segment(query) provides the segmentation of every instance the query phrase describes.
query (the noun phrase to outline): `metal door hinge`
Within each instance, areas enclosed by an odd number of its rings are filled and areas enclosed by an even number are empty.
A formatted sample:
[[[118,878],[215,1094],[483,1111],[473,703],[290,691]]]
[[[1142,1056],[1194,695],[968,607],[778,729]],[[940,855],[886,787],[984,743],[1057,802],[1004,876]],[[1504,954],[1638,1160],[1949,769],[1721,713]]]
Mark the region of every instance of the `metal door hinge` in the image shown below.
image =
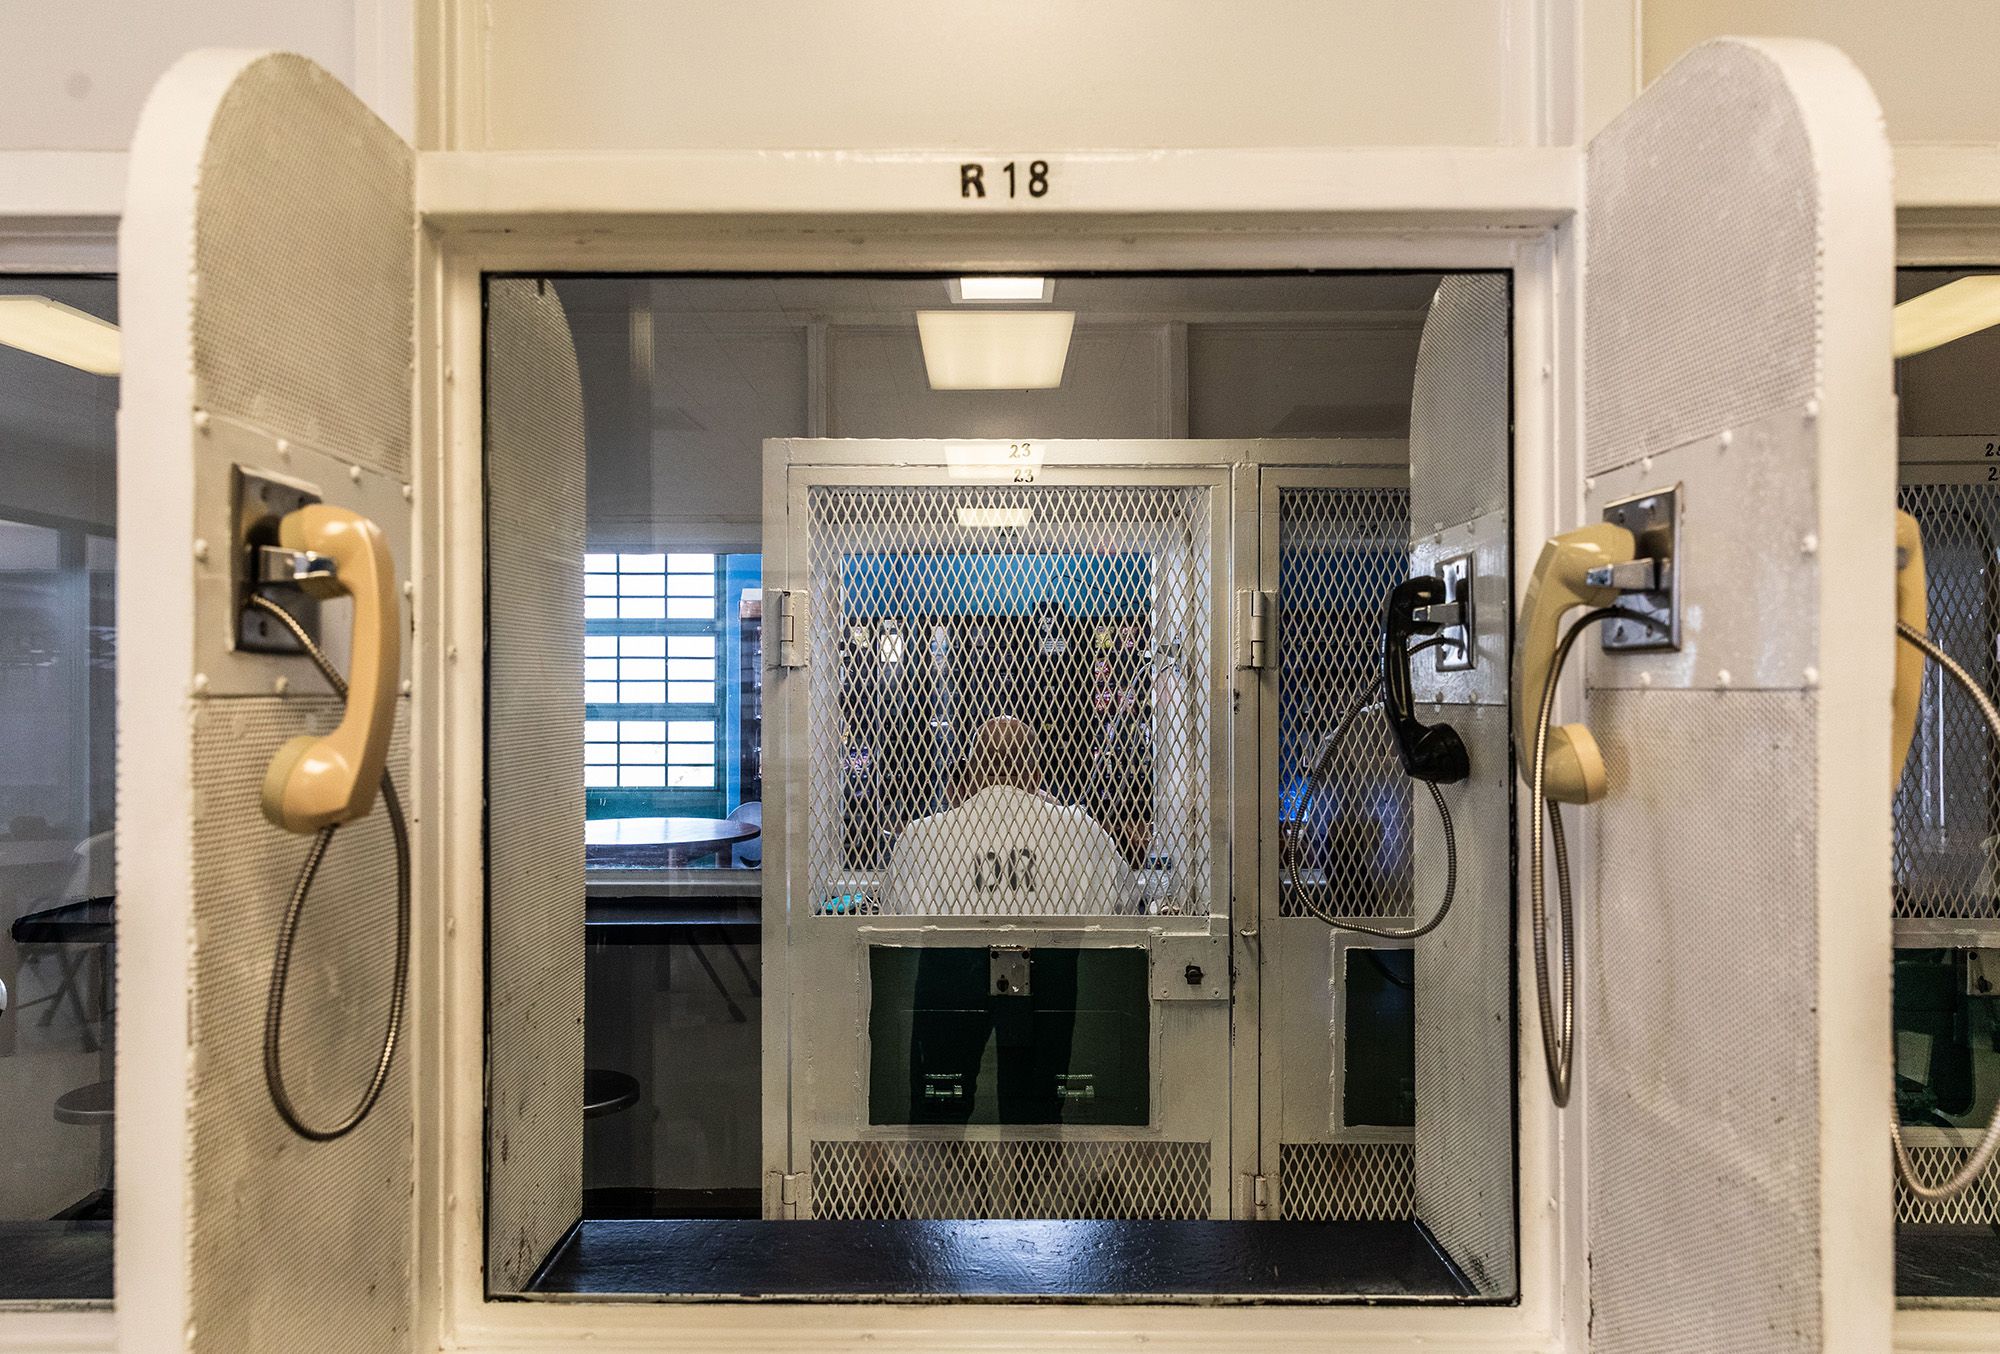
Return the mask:
[[[809,1173],[774,1173],[778,1203],[783,1217],[791,1220],[800,1217],[810,1198]]]
[[[1264,669],[1275,665],[1277,608],[1275,594],[1269,591],[1239,590],[1236,594],[1236,610],[1235,633],[1236,647],[1235,664],[1240,669]]]
[[[1255,1216],[1262,1218],[1268,1216],[1272,1203],[1272,1190],[1270,1178],[1262,1173],[1251,1177],[1251,1200]]]
[[[781,668],[802,668],[808,665],[807,627],[808,623],[808,596],[804,591],[766,590],[766,643],[769,651],[775,655],[774,666]]]

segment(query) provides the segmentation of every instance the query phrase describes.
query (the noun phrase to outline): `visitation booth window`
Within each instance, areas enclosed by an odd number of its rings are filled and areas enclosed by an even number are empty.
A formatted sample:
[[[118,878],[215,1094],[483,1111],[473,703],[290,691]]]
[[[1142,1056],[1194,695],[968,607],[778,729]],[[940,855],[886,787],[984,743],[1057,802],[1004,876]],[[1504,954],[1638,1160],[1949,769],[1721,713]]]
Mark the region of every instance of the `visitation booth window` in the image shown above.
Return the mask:
[[[116,282],[108,277],[0,277],[0,1302],[96,1301],[111,1298],[114,850],[115,496],[116,336]]]
[[[1029,304],[1067,315],[1056,381],[951,376],[919,320],[929,310],[985,315],[943,276],[572,277],[489,282],[489,343],[504,294],[558,300],[576,349],[584,436],[578,644],[586,885],[581,1216],[538,1220],[556,1250],[508,1293],[1074,1295],[1206,1292],[1319,1299],[1507,1299],[1514,1289],[1507,1011],[1432,1011],[1432,1024],[1496,1031],[1498,1079],[1443,1085],[1417,945],[1332,933],[1323,916],[1406,927],[1435,900],[1414,897],[1438,826],[1415,802],[1378,713],[1330,754],[1325,739],[1380,673],[1379,622],[1387,591],[1429,561],[1412,532],[1413,383],[1434,303],[1455,282],[1452,335],[1488,405],[1433,424],[1478,434],[1453,463],[1500,497],[1462,516],[1433,485],[1421,504],[1467,539],[1508,529],[1508,285],[1493,275],[1060,275]],[[1509,975],[1509,842],[1465,831],[1466,871],[1499,870],[1474,940],[1501,988]],[[1226,589],[1249,586],[1274,599],[1270,675],[1244,677],[1227,652]],[[1468,1236],[1432,1237],[1417,1178],[1437,1197],[1495,1200]],[[1504,720],[1471,713],[1488,790],[1506,795]],[[1239,802],[1277,818],[1258,832],[1269,856],[1232,857],[1225,838]],[[1423,1125],[1471,1106],[1446,1163]],[[981,1267],[1033,1238],[1047,1267]],[[1237,925],[1264,932],[1263,959],[1233,953]],[[948,1242],[967,1263],[946,1273],[920,1259]],[[533,976],[493,971],[495,1001]],[[1281,886],[1278,840],[1299,852]]]

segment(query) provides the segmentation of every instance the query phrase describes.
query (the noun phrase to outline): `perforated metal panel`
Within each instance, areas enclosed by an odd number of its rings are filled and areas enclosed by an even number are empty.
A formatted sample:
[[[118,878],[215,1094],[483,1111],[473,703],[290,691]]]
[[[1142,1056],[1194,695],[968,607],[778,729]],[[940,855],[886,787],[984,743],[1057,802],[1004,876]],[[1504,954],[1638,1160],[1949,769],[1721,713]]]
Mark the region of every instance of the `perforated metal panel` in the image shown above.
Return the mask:
[[[1993,919],[1999,915],[1990,843],[2000,831],[2000,807],[1992,792],[2000,761],[1979,711],[1935,664],[1927,665],[1917,730],[1894,801],[1896,916],[1911,918]],[[1924,539],[1929,633],[1990,691],[1996,686],[1996,627],[2000,627],[2000,487],[1982,482],[1904,483],[1899,492],[1900,504],[1917,518]]]
[[[1469,522],[1508,507],[1511,464],[1511,363],[1509,283],[1506,275],[1481,273],[1447,276],[1440,284],[1424,323],[1413,381],[1409,438],[1413,468],[1409,517],[1414,531],[1422,534]]]
[[[1580,971],[1583,982],[1580,1049],[1593,1123],[1588,1149],[1594,1346],[1603,1349],[1815,1349],[1822,1337],[1818,1272],[1817,1023],[1799,982],[1816,968],[1814,805],[1809,796],[1771,793],[1766,777],[1739,774],[1746,760],[1809,786],[1816,762],[1816,701],[1810,692],[1598,691],[1591,705],[1616,796],[1599,810],[1597,848],[1602,861],[1646,861],[1645,870],[1601,868]],[[1753,850],[1661,850],[1661,843],[1709,840],[1715,824],[1758,824]]]
[[[305,659],[232,652],[232,466],[310,482],[327,502],[367,513],[389,540],[399,583],[410,576],[410,505],[404,491],[411,423],[415,230],[410,149],[329,75],[298,57],[209,50],[192,53],[163,78],[139,126],[121,236],[120,314],[126,337],[120,432],[120,554],[136,560],[118,600],[121,644],[150,661],[120,666],[120,941],[144,959],[120,970],[120,1271],[146,1280],[119,1286],[121,1341],[131,1349],[380,1351],[408,1346],[413,1315],[414,1184],[409,1034],[375,1110],[348,1138],[308,1145],[283,1129],[266,1096],[258,1052],[275,929],[308,841],[267,827],[257,805],[268,760],[288,736],[327,729],[335,711]],[[394,857],[382,809],[338,833],[307,907],[285,1029],[287,1074],[309,1117],[347,1110],[365,1087],[386,1017],[394,956]],[[398,733],[388,768],[410,790],[406,734]],[[418,932],[428,912],[421,892],[413,901]],[[330,651],[344,661],[344,636],[328,635]]]
[[[1132,914],[1206,915],[1210,908],[1209,610],[1212,605],[1208,488],[1037,485],[1002,488],[814,486],[807,498],[811,556],[808,892],[821,915]],[[986,859],[992,825],[1023,844],[1008,858]],[[1009,731],[981,739],[990,720],[1016,721]]]
[[[1307,813],[1304,764],[1344,714],[1379,698],[1381,608],[1388,590],[1407,576],[1410,491],[1402,488],[1282,487],[1278,500],[1278,779],[1282,813],[1302,823],[1292,840],[1298,869],[1281,873],[1281,916],[1311,915],[1293,893],[1294,882],[1310,892],[1312,904],[1333,915],[1357,918],[1407,916],[1412,902],[1411,784],[1400,768],[1386,724],[1375,711],[1356,715],[1357,727],[1340,742],[1326,785]]]
[[[1279,1216],[1288,1220],[1315,1221],[1366,1220],[1399,1220],[1414,1217],[1412,1146],[1408,1143],[1312,1143],[1281,1143],[1279,1157]]]
[[[1586,522],[1623,496],[1678,485],[1686,532],[1676,564],[1685,620],[1679,652],[1603,653],[1595,636],[1578,644],[1588,686],[1588,720],[1607,756],[1610,794],[1579,816],[1596,864],[1582,913],[1576,1059],[1585,1144],[1591,1347],[1601,1351],[1875,1349],[1889,1344],[1892,1219],[1882,1127],[1889,1074],[1889,818],[1858,789],[1883,759],[1892,638],[1889,560],[1894,447],[1889,338],[1893,243],[1887,142],[1866,83],[1838,52],[1801,41],[1720,39],[1692,50],[1591,143],[1582,226]]]
[[[488,1285],[496,1292],[520,1289],[581,1214],[584,989],[583,586],[585,452],[579,377],[569,327],[554,287],[531,279],[494,279],[488,287],[486,356],[487,624]]]
[[[1588,228],[1584,285],[1590,319],[1583,336],[1588,388],[1585,415],[1585,461],[1595,475],[1715,430],[1736,427],[1811,399],[1817,378],[1818,272],[1810,263],[1819,244],[1819,184],[1805,125],[1795,113],[1792,94],[1769,57],[1743,44],[1714,44],[1674,66],[1647,91],[1648,103],[1614,121],[1592,142],[1587,169]]]
[[[341,704],[331,696],[218,700],[199,707],[193,732],[198,812],[194,827],[192,1016],[198,1031],[189,1078],[202,1092],[192,1128],[191,1303],[201,1320],[201,1349],[238,1350],[270,1346],[368,1354],[407,1343],[412,1313],[397,1297],[411,1287],[413,1251],[408,1239],[413,1144],[408,1049],[367,1123],[348,1139],[306,1148],[279,1120],[268,1099],[260,1062],[264,1008],[279,920],[311,838],[270,827],[259,808],[263,772],[283,741],[301,732],[327,733],[339,720]],[[283,1059],[295,1103],[310,1122],[334,1121],[351,1109],[366,1085],[384,1031],[395,962],[395,857],[385,814],[379,812],[337,833],[300,924],[287,1003]],[[338,1249],[338,1282],[328,1282],[329,1256],[316,1239],[329,1220],[357,1220],[385,1236]],[[409,785],[407,719],[401,719],[386,766],[401,788]]]
[[[201,169],[204,221],[196,240],[195,267],[201,279],[200,304],[194,309],[193,340],[199,404],[214,413],[236,416],[403,480],[409,477],[415,234],[411,151],[390,128],[373,117],[335,77],[300,56],[271,56],[246,69],[220,105]]]
[[[1197,1219],[1210,1216],[1209,1143],[1164,1141],[928,1141],[815,1141],[812,1145],[812,1209],[818,1218]]]

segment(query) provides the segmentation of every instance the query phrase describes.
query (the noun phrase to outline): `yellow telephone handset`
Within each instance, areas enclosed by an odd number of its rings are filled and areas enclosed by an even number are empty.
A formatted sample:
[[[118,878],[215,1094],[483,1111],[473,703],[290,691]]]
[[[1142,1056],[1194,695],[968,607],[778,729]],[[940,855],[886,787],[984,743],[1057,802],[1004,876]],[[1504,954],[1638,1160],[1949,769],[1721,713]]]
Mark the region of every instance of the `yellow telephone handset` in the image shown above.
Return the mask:
[[[1900,642],[1896,647],[1892,709],[1892,761],[1890,772],[1892,796],[1899,786],[1917,725],[1927,656],[1916,646]],[[1921,633],[1927,633],[1927,583],[1922,540],[1917,521],[1907,511],[1897,510],[1895,532],[1897,556],[1896,602],[1897,621]]]
[[[333,573],[300,578],[299,587],[322,597],[346,594],[353,598],[352,655],[344,713],[338,726],[326,736],[300,735],[283,744],[267,771],[262,790],[263,814],[274,824],[291,832],[308,833],[365,816],[373,807],[382,777],[393,723],[400,659],[400,631],[393,562],[385,536],[373,521],[349,510],[324,504],[310,504],[284,516],[279,526],[280,544],[288,550],[312,552],[332,560]]]
[[[1547,540],[1532,573],[1520,619],[1512,676],[1517,761],[1524,779],[1531,775],[1537,717],[1556,648],[1561,640],[1563,616],[1574,607],[1609,605],[1619,595],[1615,586],[1592,586],[1585,577],[1593,569],[1627,563],[1635,558],[1638,543],[1632,531],[1612,523],[1598,521]],[[1551,801],[1582,804],[1598,801],[1608,792],[1608,780],[1602,756],[1587,725],[1571,724],[1550,728],[1544,772],[1544,791]]]

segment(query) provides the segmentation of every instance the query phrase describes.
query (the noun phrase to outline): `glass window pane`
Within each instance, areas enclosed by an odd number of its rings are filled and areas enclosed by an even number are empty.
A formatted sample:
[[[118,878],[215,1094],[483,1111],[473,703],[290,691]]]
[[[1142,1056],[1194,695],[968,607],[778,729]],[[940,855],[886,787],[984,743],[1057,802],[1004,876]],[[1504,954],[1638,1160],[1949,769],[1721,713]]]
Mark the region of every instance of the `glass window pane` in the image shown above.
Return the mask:
[[[618,783],[621,788],[656,788],[664,786],[665,778],[663,767],[642,767],[620,766],[618,773]]]
[[[678,681],[699,681],[713,683],[715,676],[715,665],[713,659],[671,659],[666,662],[666,674],[670,679]]]
[[[665,737],[666,725],[660,721],[622,721],[618,726],[618,736],[625,742],[643,741],[659,742]]]
[[[606,680],[615,680],[618,675],[618,661],[614,659],[585,658],[585,676],[587,680],[601,681]]]
[[[669,684],[664,702],[674,704],[712,704],[716,696],[714,684],[706,682],[673,682]]]
[[[584,774],[584,782],[586,789],[597,788],[616,788],[618,779],[616,767],[587,765]]]
[[[714,657],[716,642],[714,636],[696,635],[676,635],[667,638],[667,652],[669,656],[678,658],[697,657]]]
[[[679,743],[662,745],[667,751],[666,761],[678,766],[689,766],[712,765],[714,760],[713,744]]]
[[[621,703],[632,704],[663,704],[668,700],[664,684],[657,682],[624,682],[619,685]]]
[[[618,642],[620,655],[624,657],[661,657],[667,654],[667,641],[665,636],[655,635],[620,636]]]
[[[585,574],[585,595],[590,597],[615,595],[618,581],[615,575],[605,574]]]
[[[585,569],[587,573],[615,572],[618,564],[618,558],[615,554],[603,553],[586,553],[585,558]]]
[[[678,597],[703,596],[712,598],[715,591],[715,581],[712,575],[677,575],[665,577],[665,591],[670,595]]]
[[[668,783],[675,788],[712,788],[716,781],[713,766],[697,768],[677,766],[668,770]]]
[[[660,765],[666,762],[665,750],[668,745],[657,743],[621,744],[618,750],[618,759],[621,765]]]
[[[667,568],[673,572],[700,572],[709,575],[713,575],[715,558],[714,554],[690,553],[672,553],[667,556]]]
[[[672,721],[668,726],[668,736],[673,742],[696,741],[712,744],[715,736],[715,723],[711,720]]]
[[[585,604],[585,619],[615,619],[617,615],[617,605],[614,599],[606,598],[587,598]]]
[[[667,617],[676,620],[713,620],[715,615],[715,605],[712,597],[689,598],[676,597],[670,600],[667,609]]]
[[[622,573],[661,573],[665,566],[665,558],[664,554],[626,553],[619,556],[619,568]]]
[[[614,740],[619,737],[620,727],[616,721],[602,720],[585,720],[585,740],[590,741],[605,741]]]
[[[665,577],[660,575],[641,575],[623,574],[618,579],[618,590],[620,595],[628,597],[641,596],[659,596],[665,594],[667,581]]]
[[[618,640],[615,636],[598,635],[590,635],[585,638],[585,657],[616,657]]]
[[[616,682],[586,682],[585,689],[585,703],[615,703],[619,699]]]
[[[591,743],[587,742],[584,747],[584,761],[586,766],[615,764],[618,759],[618,745],[607,743]]]
[[[626,598],[618,601],[618,618],[623,619],[660,619],[664,617],[665,607],[660,598]]]
[[[663,680],[667,675],[668,664],[666,660],[658,659],[631,659],[621,658],[617,664],[619,678],[628,681],[638,680],[653,681]]]

